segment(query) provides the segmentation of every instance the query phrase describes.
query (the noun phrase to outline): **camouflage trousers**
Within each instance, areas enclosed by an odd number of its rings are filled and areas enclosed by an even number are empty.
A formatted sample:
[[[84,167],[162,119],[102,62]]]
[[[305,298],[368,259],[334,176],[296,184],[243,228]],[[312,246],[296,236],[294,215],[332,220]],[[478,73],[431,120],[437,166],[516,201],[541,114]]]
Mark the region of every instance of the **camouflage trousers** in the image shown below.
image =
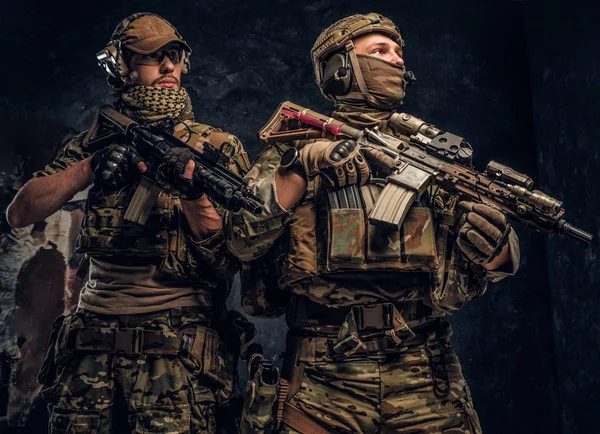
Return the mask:
[[[474,409],[469,389],[462,374],[460,364],[448,338],[439,338],[434,330],[423,336],[418,335],[389,354],[354,357],[340,361],[314,362],[307,360],[303,363],[301,353],[299,357],[303,370],[299,388],[289,402],[324,428],[333,433],[348,433],[371,434],[379,433],[432,434],[436,433],[453,434],[481,434],[481,430],[478,418]],[[300,433],[286,426],[283,433]]]
[[[127,354],[100,352],[70,351],[68,342],[69,330],[83,327],[130,328],[177,333],[186,330],[193,331],[199,325],[206,326],[206,317],[198,313],[198,308],[184,308],[162,311],[149,314],[110,316],[79,310],[67,317],[60,330],[54,347],[56,372],[54,383],[42,391],[43,397],[49,402],[50,416],[49,433],[215,433],[215,394],[209,386],[200,383],[188,358],[176,355]],[[177,311],[176,322],[172,314]]]

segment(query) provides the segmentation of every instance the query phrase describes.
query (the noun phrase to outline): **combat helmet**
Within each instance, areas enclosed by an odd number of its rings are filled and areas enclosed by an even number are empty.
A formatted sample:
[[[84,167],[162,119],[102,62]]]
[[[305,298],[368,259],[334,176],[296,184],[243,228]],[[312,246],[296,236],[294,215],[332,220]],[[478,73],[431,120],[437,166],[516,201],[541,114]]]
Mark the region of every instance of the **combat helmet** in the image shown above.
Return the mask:
[[[107,46],[96,55],[99,64],[108,75],[107,80],[114,89],[120,89],[124,84],[123,77],[127,76],[130,71],[123,53],[123,47],[140,54],[150,54],[168,43],[173,42],[180,44],[183,49],[181,65],[183,74],[188,74],[191,65],[189,60],[192,50],[174,26],[163,18],[155,14],[147,12],[141,12],[130,15],[119,23],[115,29]]]
[[[405,45],[398,28],[390,19],[376,13],[367,14],[357,14],[341,19],[327,28],[320,34],[311,51],[311,56],[317,84],[325,97],[333,101],[349,93],[354,79],[360,91],[354,96],[368,99],[369,93],[364,82],[352,40],[361,35],[375,32],[384,34],[403,47]],[[407,72],[406,81],[410,81],[415,77],[411,72]]]

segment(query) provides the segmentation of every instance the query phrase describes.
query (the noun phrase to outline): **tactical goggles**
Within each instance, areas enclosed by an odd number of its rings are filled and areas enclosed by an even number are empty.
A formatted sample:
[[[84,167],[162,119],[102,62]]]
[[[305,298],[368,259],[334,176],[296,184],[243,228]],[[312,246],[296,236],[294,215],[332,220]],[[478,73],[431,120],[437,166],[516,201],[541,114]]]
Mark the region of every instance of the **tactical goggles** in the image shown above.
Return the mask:
[[[154,66],[161,65],[163,62],[165,57],[168,57],[170,61],[174,64],[178,64],[182,61],[183,55],[183,48],[178,45],[168,45],[150,54],[146,55],[139,55],[137,62],[138,64]]]

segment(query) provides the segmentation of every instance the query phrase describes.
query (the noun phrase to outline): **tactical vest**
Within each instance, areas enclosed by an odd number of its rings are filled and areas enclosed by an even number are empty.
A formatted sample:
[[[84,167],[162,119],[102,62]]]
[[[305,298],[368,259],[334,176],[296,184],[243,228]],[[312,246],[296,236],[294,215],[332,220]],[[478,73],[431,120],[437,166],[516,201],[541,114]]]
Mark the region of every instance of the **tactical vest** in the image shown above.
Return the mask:
[[[195,263],[187,246],[187,221],[183,213],[180,199],[161,191],[145,225],[141,225],[123,220],[125,213],[138,185],[137,182],[118,191],[107,194],[94,185],[88,195],[86,210],[80,233],[77,240],[76,252],[96,256],[112,255],[161,258],[159,271],[173,276],[186,278],[195,272]],[[174,135],[183,140],[191,147],[201,150],[206,142],[218,148],[227,140],[228,134],[203,124],[189,123],[187,127],[181,124],[176,127]],[[188,127],[192,137],[188,133]],[[189,137],[185,141],[184,136]]]
[[[372,179],[369,183],[361,187],[354,185],[336,189],[325,186],[319,177],[309,182],[306,195],[295,209],[290,224],[289,272],[284,281],[291,285],[308,277],[358,271],[413,272],[437,273],[440,267],[436,241],[436,227],[429,203],[417,203],[412,206],[399,229],[389,229],[369,224],[368,216],[377,201],[385,183],[383,180]],[[393,135],[393,130],[385,132]]]
[[[468,288],[461,285],[446,285],[449,270],[455,276],[455,252],[448,241],[454,224],[454,212],[455,198],[448,198],[442,191],[428,191],[421,200],[413,205],[398,230],[379,227],[369,223],[368,216],[384,186],[383,180],[375,180],[361,187],[351,186],[335,189],[327,188],[319,177],[309,182],[306,195],[294,210],[290,222],[287,260],[283,261],[281,284],[298,295],[310,294],[309,286],[315,287],[345,278],[360,280],[369,280],[369,275],[386,276],[387,286],[397,286],[399,293],[404,289],[402,299],[406,301],[424,300],[428,303],[444,309],[452,309],[458,299],[465,300]]]
[[[337,306],[367,305],[386,301],[423,303],[438,312],[448,312],[459,309],[466,301],[482,294],[485,290],[486,282],[484,270],[475,272],[453,241],[454,234],[456,197],[435,186],[429,188],[409,210],[399,229],[385,229],[369,223],[368,216],[383,188],[383,180],[375,180],[362,187],[353,186],[336,189],[323,185],[319,177],[308,182],[307,192],[290,214],[289,225],[268,253],[241,267],[243,309],[251,315],[270,316],[279,314],[287,305],[287,298],[277,294],[303,296],[318,304]],[[287,144],[279,150],[280,154],[291,144]]]

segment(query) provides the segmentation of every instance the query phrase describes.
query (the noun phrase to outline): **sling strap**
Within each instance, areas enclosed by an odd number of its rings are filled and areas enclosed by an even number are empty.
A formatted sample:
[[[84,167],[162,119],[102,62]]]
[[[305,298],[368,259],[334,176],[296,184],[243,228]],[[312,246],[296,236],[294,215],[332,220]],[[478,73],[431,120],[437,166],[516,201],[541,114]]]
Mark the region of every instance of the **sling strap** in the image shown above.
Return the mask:
[[[293,429],[303,434],[332,434],[332,433],[313,420],[296,407],[286,402],[284,403],[283,418],[283,422]]]

